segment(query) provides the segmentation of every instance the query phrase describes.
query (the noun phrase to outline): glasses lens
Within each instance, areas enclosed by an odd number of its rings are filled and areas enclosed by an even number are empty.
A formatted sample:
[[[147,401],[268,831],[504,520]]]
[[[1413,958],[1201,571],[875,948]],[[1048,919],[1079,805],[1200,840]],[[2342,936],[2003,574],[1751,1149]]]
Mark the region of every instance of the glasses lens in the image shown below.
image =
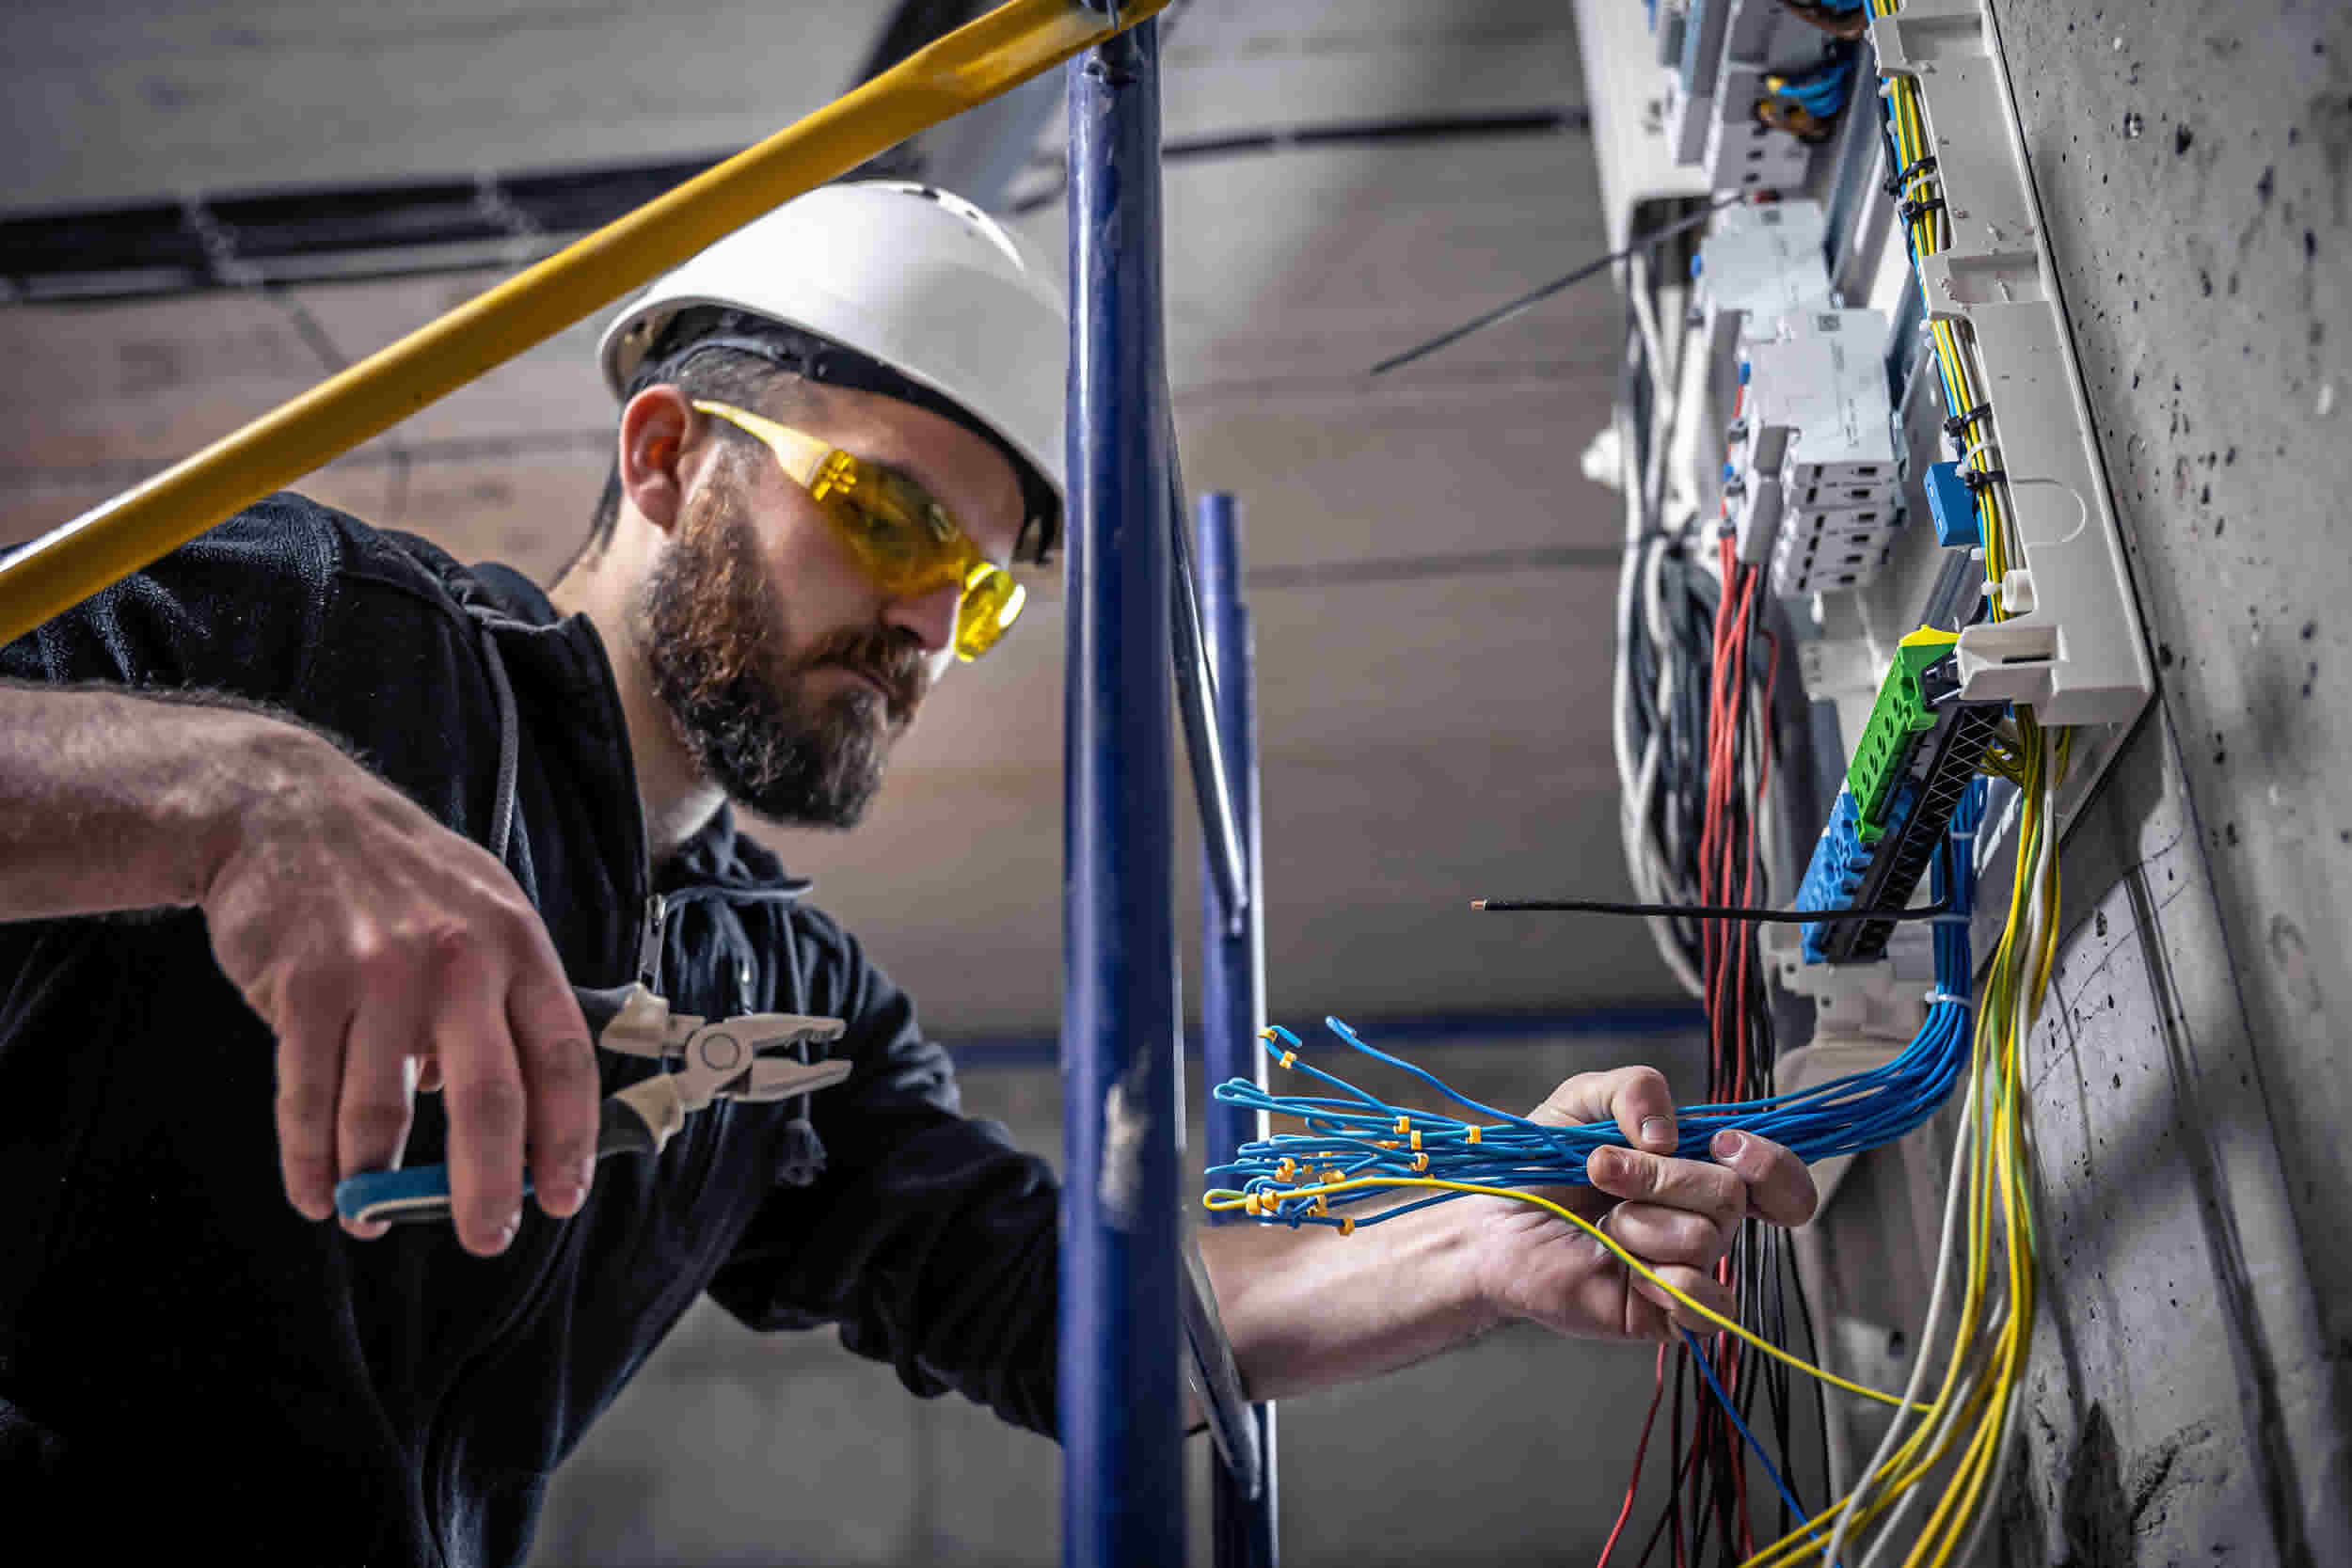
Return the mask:
[[[1025,590],[1001,568],[980,562],[967,573],[963,596],[960,602],[955,647],[959,659],[969,662],[990,651],[1018,617],[1025,599]]]
[[[889,483],[875,483],[867,475],[846,474],[818,498],[830,519],[860,557],[866,569],[894,593],[914,591],[941,578],[940,562],[953,558],[923,518]]]

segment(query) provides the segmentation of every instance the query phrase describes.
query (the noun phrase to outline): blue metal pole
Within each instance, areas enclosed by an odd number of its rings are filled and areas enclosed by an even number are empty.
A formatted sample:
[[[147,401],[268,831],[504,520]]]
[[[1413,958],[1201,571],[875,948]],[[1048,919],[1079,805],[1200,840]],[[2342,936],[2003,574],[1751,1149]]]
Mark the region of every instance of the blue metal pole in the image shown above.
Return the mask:
[[[1066,1160],[1060,1282],[1059,1416],[1064,1452],[1064,1562],[1071,1568],[1179,1568],[1184,1560],[1177,1229],[1177,970],[1174,925],[1171,565],[1162,306],[1157,23],[1149,21],[1068,66],[1070,261],[1073,300],[1070,387],[1064,1066]]]
[[[1255,715],[1254,644],[1241,585],[1237,509],[1231,494],[1212,493],[1199,502],[1200,601],[1216,696],[1216,713],[1247,890],[1247,905],[1237,912],[1226,906],[1215,855],[1204,863],[1203,995],[1202,1004],[1204,1071],[1210,1087],[1239,1075],[1264,1085],[1267,1062],[1255,1038],[1265,1021],[1260,799]],[[1269,1403],[1251,1407],[1258,1427],[1261,1487],[1254,1498],[1223,1465],[1213,1476],[1213,1529],[1216,1568],[1272,1568],[1278,1560],[1276,1517],[1275,1411]],[[1241,1144],[1263,1135],[1261,1116],[1211,1099],[1206,1109],[1207,1161],[1212,1165],[1231,1160]]]

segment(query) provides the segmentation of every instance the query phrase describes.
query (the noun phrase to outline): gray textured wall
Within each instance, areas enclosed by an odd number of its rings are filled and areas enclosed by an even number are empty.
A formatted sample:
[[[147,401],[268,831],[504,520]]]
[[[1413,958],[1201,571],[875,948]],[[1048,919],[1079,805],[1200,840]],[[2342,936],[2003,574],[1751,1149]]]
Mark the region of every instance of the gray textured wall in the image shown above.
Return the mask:
[[[2343,781],[2352,741],[2341,680],[2352,644],[2343,610],[2352,587],[2352,537],[2340,510],[2352,478],[2352,15],[2340,4],[2047,6],[2003,1],[1995,8],[2161,686],[2160,698],[2066,845],[2062,958],[2031,1057],[2045,1254],[2023,1449],[2006,1499],[2000,1554],[2010,1564],[2350,1562],[2344,1377],[2352,1356],[2352,1256],[2343,1248],[2352,1153],[2340,1133],[2352,1099],[2338,1023],[2352,1002],[2352,812]],[[1878,1354],[1920,1315],[1943,1162],[1934,1139],[1869,1156],[1822,1227],[1842,1343]]]

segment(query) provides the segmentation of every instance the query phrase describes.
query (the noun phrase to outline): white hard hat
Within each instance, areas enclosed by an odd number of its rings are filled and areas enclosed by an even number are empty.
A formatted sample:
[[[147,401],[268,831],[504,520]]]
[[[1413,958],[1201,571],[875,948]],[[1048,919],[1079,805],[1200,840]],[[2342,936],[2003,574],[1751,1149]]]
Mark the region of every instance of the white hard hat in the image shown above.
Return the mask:
[[[699,308],[731,310],[797,330],[850,352],[824,363],[856,365],[860,374],[810,370],[811,376],[903,396],[990,436],[1024,467],[1040,558],[1057,531],[1064,469],[1063,422],[1068,317],[1054,287],[1027,263],[1011,236],[977,206],[949,193],[900,181],[822,185],[756,219],[656,280],[622,309],[602,334],[598,358],[613,394],[624,397],[647,355],[680,313]]]

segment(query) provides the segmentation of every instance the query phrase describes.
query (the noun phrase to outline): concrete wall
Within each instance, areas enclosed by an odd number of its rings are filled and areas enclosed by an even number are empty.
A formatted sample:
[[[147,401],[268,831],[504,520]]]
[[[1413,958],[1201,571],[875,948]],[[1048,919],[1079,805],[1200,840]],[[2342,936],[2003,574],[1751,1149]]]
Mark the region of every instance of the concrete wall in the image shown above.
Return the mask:
[[[2343,782],[2352,739],[2339,677],[2352,645],[2343,609],[2352,589],[2347,342],[2352,342],[2352,16],[2343,6],[2274,0],[2249,8],[1997,4],[1996,11],[2159,677],[2162,696],[2066,844],[2061,959],[2032,1053],[2044,1258],[2025,1436],[2004,1506],[1999,1560],[2021,1564],[2352,1562],[2344,1379],[2352,1358],[2352,1257],[2344,1248],[2352,1153],[2340,1133],[2352,1101],[2340,1026],[2352,999],[2352,823]],[[1947,1142],[1931,1137],[1867,1157],[1820,1227],[1831,1283],[1823,1306],[1857,1370],[1887,1370],[1922,1311]]]

